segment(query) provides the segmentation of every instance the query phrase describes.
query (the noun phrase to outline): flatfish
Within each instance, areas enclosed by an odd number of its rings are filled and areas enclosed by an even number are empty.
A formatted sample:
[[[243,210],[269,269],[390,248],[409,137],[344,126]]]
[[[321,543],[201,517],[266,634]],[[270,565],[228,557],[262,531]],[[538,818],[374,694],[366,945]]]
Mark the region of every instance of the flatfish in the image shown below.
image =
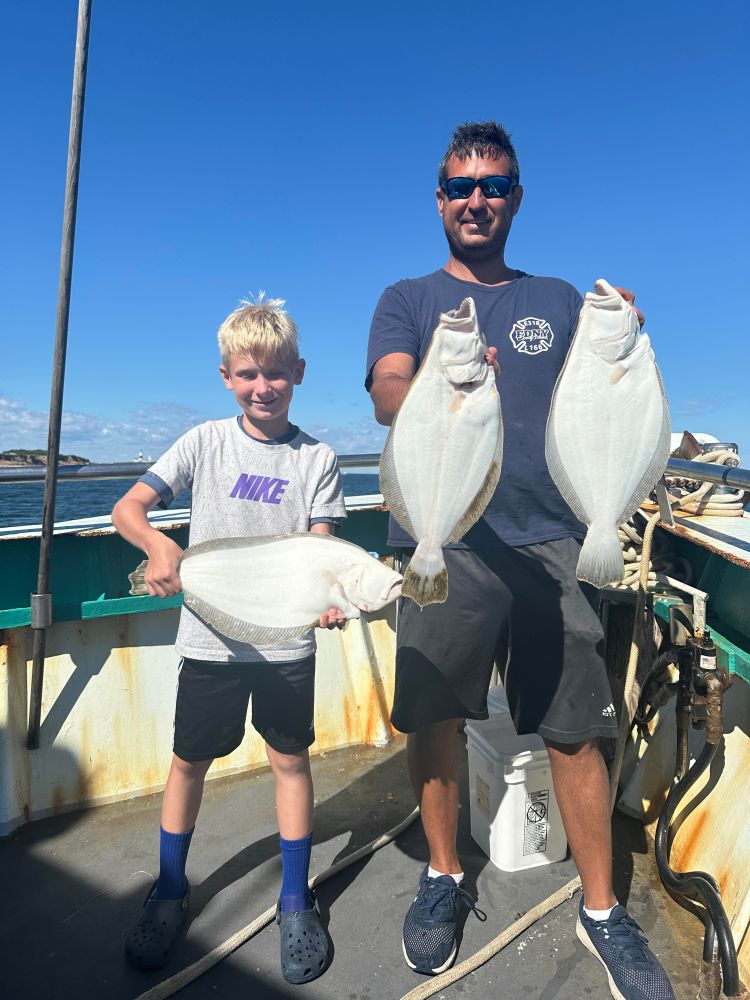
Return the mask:
[[[578,561],[577,578],[599,587],[619,582],[624,575],[624,562],[616,528],[631,517],[663,474],[670,452],[670,426],[667,400],[648,335],[640,333],[636,314],[614,288],[601,278],[595,284],[596,292],[586,294],[572,345],[555,387],[546,430],[546,456],[550,474],[574,514],[589,527]]]
[[[448,576],[441,547],[461,539],[483,513],[499,481],[503,446],[503,426],[494,370],[485,360],[487,345],[478,325],[474,300],[467,297],[458,308],[441,315],[427,352],[394,419],[380,458],[380,487],[395,519],[418,543],[405,575],[401,592],[422,606],[447,600]]]
[[[320,616],[332,607],[341,608],[346,619],[359,618],[362,612],[375,612],[400,596],[401,575],[356,545],[333,536],[304,532],[272,536],[228,538],[202,542],[185,550],[179,569],[185,605],[216,630],[231,639],[254,645],[272,645],[303,634],[318,623]],[[143,561],[131,575],[131,595],[147,594],[144,578],[147,561]]]

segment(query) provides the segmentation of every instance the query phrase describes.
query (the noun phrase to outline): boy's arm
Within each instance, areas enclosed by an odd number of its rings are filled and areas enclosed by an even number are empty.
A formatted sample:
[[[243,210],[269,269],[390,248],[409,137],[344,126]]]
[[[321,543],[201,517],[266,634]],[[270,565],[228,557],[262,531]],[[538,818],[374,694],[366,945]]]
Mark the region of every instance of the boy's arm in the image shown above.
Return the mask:
[[[341,608],[331,608],[320,616],[319,627],[331,629],[335,627],[339,628],[343,628],[345,621]],[[325,535],[335,535],[335,524],[328,522],[319,522],[310,526],[310,532]]]
[[[138,482],[118,501],[112,512],[112,520],[119,533],[129,542],[143,551],[148,558],[145,580],[149,594],[153,596],[166,597],[180,592],[182,587],[179,575],[179,566],[182,556],[182,549],[168,536],[152,527],[146,516],[160,501],[160,494],[144,483]]]

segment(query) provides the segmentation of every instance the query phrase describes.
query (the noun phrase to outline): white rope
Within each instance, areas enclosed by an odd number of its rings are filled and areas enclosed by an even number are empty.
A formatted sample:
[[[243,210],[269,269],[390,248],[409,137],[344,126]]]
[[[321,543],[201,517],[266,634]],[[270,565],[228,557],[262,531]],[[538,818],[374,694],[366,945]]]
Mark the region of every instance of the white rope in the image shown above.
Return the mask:
[[[701,516],[742,516],[743,508],[744,490],[740,489],[718,493],[716,491],[718,484],[697,481],[674,477],[667,477],[667,486],[672,499],[679,501],[679,506],[684,512]],[[740,463],[737,453],[727,449],[720,449],[697,456],[692,461],[712,464],[736,466]]]

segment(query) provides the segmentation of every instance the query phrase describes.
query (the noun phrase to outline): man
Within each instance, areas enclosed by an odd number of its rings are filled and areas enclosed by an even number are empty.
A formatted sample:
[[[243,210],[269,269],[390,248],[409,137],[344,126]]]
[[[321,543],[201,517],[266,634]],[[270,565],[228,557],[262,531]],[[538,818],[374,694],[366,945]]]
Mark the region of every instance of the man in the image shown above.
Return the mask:
[[[644,936],[612,893],[608,774],[596,741],[618,735],[602,651],[602,629],[587,595],[574,576],[584,527],[569,510],[548,474],[544,450],[545,427],[553,388],[572,338],[582,300],[575,288],[559,279],[535,277],[505,265],[505,241],[523,198],[517,158],[508,133],[495,121],[459,125],[440,165],[437,204],[450,250],[446,267],[421,278],[401,281],[385,290],[375,311],[370,334],[366,380],[379,422],[389,426],[427,349],[440,313],[457,307],[465,296],[474,297],[480,326],[488,342],[488,360],[499,367],[506,447],[500,483],[482,518],[457,545],[445,550],[450,583],[448,602],[422,609],[405,599],[399,617],[393,723],[408,736],[408,760],[431,856],[404,924],[403,949],[407,963],[419,973],[440,973],[455,961],[458,911],[475,903],[465,888],[456,846],[458,801],[456,727],[461,718],[487,718],[486,697],[494,661],[500,669],[518,733],[539,732],[548,748],[555,789],[570,847],[584,886],[576,932],[583,943],[606,967],[613,996],[630,1000],[670,1000],[674,995],[664,970],[647,947]],[[388,540],[408,558],[415,542],[392,520]],[[633,294],[620,290],[632,306]]]

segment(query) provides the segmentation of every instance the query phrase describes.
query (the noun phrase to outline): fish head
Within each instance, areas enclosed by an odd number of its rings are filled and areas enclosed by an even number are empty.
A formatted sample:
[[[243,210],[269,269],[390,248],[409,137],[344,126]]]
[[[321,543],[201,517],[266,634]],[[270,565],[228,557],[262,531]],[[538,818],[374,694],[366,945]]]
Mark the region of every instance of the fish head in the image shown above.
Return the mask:
[[[485,340],[479,328],[473,298],[467,297],[457,309],[441,314],[440,322],[435,335],[438,340],[438,358],[441,371],[448,381],[455,385],[467,384],[478,381],[488,368],[485,359],[487,348]]]
[[[365,612],[373,612],[379,610],[397,599],[401,593],[402,575],[370,555],[365,559],[359,560],[339,573],[339,580],[349,601]]]
[[[595,314],[595,321],[590,326],[589,338],[593,352],[610,364],[616,364],[632,353],[638,343],[640,335],[639,323],[636,313],[616,289],[603,279],[598,279],[595,283],[595,293],[586,293],[582,310]]]

